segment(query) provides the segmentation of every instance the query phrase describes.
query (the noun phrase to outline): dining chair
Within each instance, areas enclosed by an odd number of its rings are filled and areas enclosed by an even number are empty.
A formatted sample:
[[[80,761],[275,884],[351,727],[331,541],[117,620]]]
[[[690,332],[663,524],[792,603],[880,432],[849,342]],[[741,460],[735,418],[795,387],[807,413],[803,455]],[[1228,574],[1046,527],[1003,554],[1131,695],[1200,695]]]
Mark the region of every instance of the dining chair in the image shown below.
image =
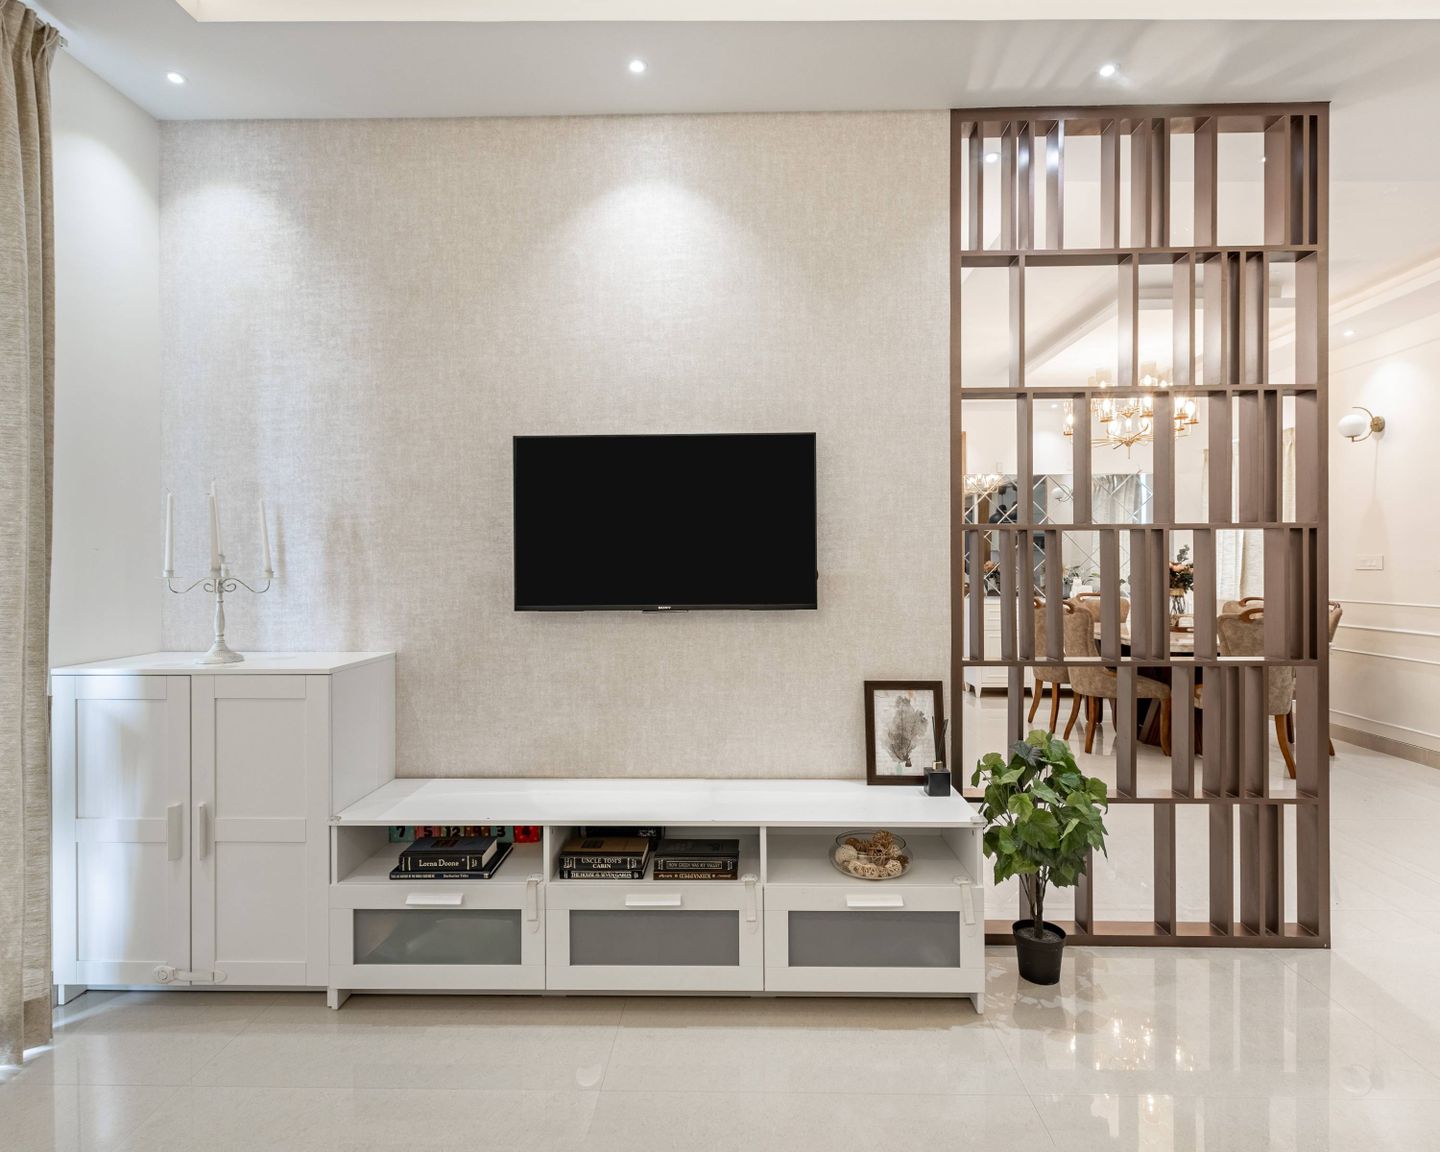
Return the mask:
[[[1054,736],[1058,724],[1061,684],[1069,684],[1068,671],[1064,666],[1037,665],[1032,670],[1035,683],[1032,702],[1027,722],[1033,723],[1046,684],[1050,686],[1051,702],[1049,733]],[[1036,597],[1034,603],[1035,622],[1034,629],[1034,650],[1038,657],[1047,651],[1047,613],[1046,602]],[[1067,601],[1062,603],[1062,612],[1067,615],[1076,613],[1075,607]]]
[[[1266,668],[1266,712],[1273,717],[1276,735],[1290,778],[1296,778],[1296,766],[1287,723],[1293,704],[1296,678],[1295,669],[1289,665]],[[1264,656],[1264,627],[1262,607],[1250,607],[1238,614],[1226,614],[1217,618],[1217,636],[1219,652],[1223,656]],[[1196,706],[1203,707],[1205,686],[1201,683],[1196,690]]]
[[[1100,621],[1102,610],[1102,594],[1093,592],[1082,592],[1072,598],[1075,605],[1089,613],[1096,622]],[[1127,622],[1130,612],[1131,603],[1128,597],[1119,597],[1119,619],[1121,623]]]
[[[1063,737],[1068,740],[1077,720],[1082,699],[1085,704],[1087,723],[1084,751],[1088,754],[1093,751],[1095,733],[1103,722],[1103,705],[1106,698],[1114,702],[1114,712],[1118,715],[1118,676],[1114,670],[1103,666],[1072,666],[1067,669],[1075,701]],[[1094,637],[1094,618],[1086,611],[1077,611],[1065,617],[1065,656],[1097,657],[1098,651]],[[1171,691],[1169,685],[1137,674],[1134,681],[1137,699],[1157,700],[1160,707],[1160,742],[1162,752],[1168,756],[1171,750]]]

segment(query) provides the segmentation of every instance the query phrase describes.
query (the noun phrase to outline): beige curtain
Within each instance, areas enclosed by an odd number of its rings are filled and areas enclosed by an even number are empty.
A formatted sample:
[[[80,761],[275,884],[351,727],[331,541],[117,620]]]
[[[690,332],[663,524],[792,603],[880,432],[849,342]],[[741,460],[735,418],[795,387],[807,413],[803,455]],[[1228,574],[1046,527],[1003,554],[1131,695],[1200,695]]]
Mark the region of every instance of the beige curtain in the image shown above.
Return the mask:
[[[20,1064],[24,1048],[48,1042],[51,1034],[50,889],[50,797],[48,756],[47,639],[51,526],[54,329],[54,289],[49,71],[58,36],[17,0],[0,0],[0,273],[0,1065]]]

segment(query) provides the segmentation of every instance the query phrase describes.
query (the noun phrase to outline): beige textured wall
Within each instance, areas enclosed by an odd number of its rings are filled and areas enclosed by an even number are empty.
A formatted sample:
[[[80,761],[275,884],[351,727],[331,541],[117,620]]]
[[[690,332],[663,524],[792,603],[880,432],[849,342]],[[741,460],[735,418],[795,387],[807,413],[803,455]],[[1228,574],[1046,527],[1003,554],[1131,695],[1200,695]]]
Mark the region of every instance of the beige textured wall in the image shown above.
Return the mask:
[[[218,476],[231,561],[241,571],[257,566],[253,501],[262,485],[278,520],[281,581],[267,597],[236,596],[230,616],[232,644],[268,650],[393,647],[399,651],[399,758],[402,775],[544,775],[863,776],[863,679],[944,676],[948,666],[947,119],[946,113],[495,120],[171,123],[164,126],[162,171],[163,479],[177,494],[179,567],[195,571],[205,555],[202,485]],[[753,431],[816,430],[819,453],[821,608],[815,613],[531,614],[512,612],[510,437],[529,433]],[[208,641],[208,607],[195,595],[166,602],[166,646],[198,649]]]

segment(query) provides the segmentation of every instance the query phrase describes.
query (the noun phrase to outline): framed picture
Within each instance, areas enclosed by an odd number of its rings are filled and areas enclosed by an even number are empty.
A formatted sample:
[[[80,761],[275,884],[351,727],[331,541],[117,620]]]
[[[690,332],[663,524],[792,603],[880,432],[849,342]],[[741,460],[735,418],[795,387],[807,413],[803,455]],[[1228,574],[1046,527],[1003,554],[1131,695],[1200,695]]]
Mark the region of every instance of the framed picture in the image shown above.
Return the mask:
[[[867,783],[874,785],[897,784],[924,784],[924,771],[937,759],[944,759],[943,752],[937,752],[938,734],[944,731],[943,684],[939,681],[866,681],[864,685],[867,770]]]

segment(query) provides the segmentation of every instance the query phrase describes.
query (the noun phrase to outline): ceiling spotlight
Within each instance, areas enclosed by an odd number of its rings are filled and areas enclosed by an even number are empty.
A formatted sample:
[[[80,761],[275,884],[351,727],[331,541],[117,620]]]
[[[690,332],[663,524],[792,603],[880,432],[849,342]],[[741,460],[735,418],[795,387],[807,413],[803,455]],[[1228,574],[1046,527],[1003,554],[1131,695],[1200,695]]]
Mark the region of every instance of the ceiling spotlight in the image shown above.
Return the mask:
[[[186,79],[184,75],[174,71],[166,72],[166,78],[171,84],[179,86],[186,83]]]
[[[1352,328],[1348,328],[1343,331],[1342,335],[1346,338],[1351,338],[1355,336],[1355,330]]]
[[[1106,62],[1099,67],[1098,72],[1099,76],[1104,79],[1110,79],[1117,75],[1118,71],[1118,65],[1112,62]]]
[[[995,152],[987,152],[984,158],[986,163],[996,163],[999,159],[999,154]]]
[[[631,74],[638,75],[645,73],[647,70],[647,65],[645,61],[636,57],[628,62],[628,69]]]

